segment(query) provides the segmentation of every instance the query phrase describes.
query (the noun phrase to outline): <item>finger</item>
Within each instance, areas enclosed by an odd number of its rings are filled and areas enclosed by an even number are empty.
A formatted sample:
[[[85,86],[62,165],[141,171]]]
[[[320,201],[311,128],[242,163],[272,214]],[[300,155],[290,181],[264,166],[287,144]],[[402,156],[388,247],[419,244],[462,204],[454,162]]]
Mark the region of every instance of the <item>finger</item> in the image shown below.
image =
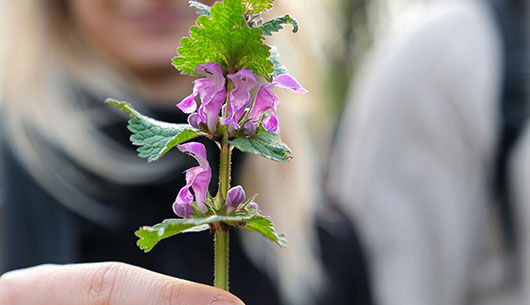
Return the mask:
[[[239,305],[244,304],[241,300],[225,291],[209,286],[178,279],[156,273],[137,267],[121,263],[91,263],[93,264],[53,265],[46,265],[10,272],[0,277],[0,305],[69,305],[73,304],[84,305],[144,305],[148,304],[157,305]]]

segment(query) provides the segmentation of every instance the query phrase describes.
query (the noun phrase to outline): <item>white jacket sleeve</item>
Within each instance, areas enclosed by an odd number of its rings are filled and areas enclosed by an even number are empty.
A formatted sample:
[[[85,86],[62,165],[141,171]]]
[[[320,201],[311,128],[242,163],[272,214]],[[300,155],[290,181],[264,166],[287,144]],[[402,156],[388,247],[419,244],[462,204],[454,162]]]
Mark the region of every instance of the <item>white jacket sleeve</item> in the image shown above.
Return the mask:
[[[450,305],[467,304],[473,259],[480,251],[490,198],[490,181],[496,133],[496,104],[498,100],[500,75],[500,45],[494,22],[488,9],[478,4],[465,2],[445,9],[430,18],[404,40],[383,45],[370,58],[364,68],[358,74],[338,135],[329,184],[331,191],[336,193],[358,226],[366,245],[376,302],[381,305]]]

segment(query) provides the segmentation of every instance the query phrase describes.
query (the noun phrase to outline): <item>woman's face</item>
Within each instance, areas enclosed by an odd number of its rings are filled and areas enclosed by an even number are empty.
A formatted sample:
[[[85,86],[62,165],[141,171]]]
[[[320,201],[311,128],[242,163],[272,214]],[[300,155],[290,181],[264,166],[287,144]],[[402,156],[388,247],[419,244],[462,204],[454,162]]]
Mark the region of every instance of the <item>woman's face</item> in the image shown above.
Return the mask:
[[[120,64],[128,66],[132,71],[143,73],[149,73],[159,70],[166,70],[170,65],[170,60],[175,54],[180,38],[187,34],[188,27],[193,24],[196,17],[194,10],[188,7],[187,1],[183,0],[68,0],[69,9],[74,22],[89,43],[96,46],[96,50],[105,52]],[[215,1],[204,1],[209,5]]]

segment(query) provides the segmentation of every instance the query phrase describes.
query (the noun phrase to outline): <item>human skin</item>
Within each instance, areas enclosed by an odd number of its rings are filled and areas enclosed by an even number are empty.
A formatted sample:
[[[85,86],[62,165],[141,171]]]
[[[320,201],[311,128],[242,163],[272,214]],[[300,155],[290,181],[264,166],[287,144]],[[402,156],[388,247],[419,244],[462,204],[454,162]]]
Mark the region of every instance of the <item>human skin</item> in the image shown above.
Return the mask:
[[[123,263],[107,262],[101,263],[61,265],[45,265],[9,272],[0,277],[0,305],[102,305],[170,305],[231,305],[244,304],[241,300],[225,291],[209,286],[178,279],[163,275]]]
[[[139,87],[140,93],[149,100],[166,102],[173,107],[177,99],[181,98],[182,92],[187,92],[191,90],[191,82],[189,77],[183,77],[170,65],[171,58],[175,56],[180,38],[186,36],[188,28],[195,22],[196,15],[193,9],[188,6],[187,0],[67,0],[67,8],[74,26],[80,34],[88,48],[109,65],[113,65],[132,74],[140,82]],[[216,1],[202,1],[206,4],[212,4]]]

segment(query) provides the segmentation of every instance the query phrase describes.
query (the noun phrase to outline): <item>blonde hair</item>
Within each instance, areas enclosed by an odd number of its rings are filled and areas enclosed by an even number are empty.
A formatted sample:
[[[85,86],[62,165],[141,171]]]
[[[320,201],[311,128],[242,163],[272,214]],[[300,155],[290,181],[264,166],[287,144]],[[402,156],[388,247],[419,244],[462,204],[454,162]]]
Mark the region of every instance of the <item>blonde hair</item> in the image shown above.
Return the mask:
[[[128,100],[141,109],[142,105],[123,92],[134,92],[126,83],[134,82],[134,78],[115,66],[104,65],[90,53],[69,22],[64,2],[60,0],[18,0],[5,2],[1,10],[0,89],[1,110],[4,117],[4,129],[8,144],[31,175],[60,202],[77,213],[95,222],[111,225],[113,219],[112,210],[91,198],[75,187],[82,183],[82,174],[72,167],[63,167],[59,156],[43,152],[41,137],[83,167],[111,181],[126,184],[147,182],[172,169],[170,161],[165,159],[149,165],[115,143],[98,129],[116,118],[105,113],[112,110],[105,108],[87,112],[79,105],[78,96],[73,88],[80,86],[101,98],[102,103],[107,96]],[[320,198],[318,185],[320,165],[304,121],[307,116],[320,112],[310,100],[320,100],[320,82],[308,76],[301,68],[292,73],[311,91],[312,97],[285,97],[282,106],[282,136],[295,152],[295,159],[285,165],[253,157],[247,159],[241,180],[249,194],[259,193],[260,207],[271,216],[280,231],[286,233],[290,244],[285,250],[256,237],[244,235],[244,247],[252,259],[275,279],[282,296],[288,304],[313,304],[315,295],[323,286],[325,277],[320,261],[316,229],[313,218],[316,203]],[[309,62],[316,63],[317,53],[312,45],[309,52],[299,52],[298,67],[304,67]],[[310,37],[304,37],[294,42],[300,46],[310,43]],[[321,129],[326,130],[324,117]],[[300,109],[309,110],[301,114]]]
[[[74,168],[65,166],[51,154],[46,154],[43,148],[42,141],[62,151],[71,159],[82,166],[112,181],[120,183],[139,183],[149,181],[164,172],[165,161],[148,167],[133,154],[122,148],[98,130],[116,118],[99,109],[91,111],[82,111],[83,102],[76,89],[88,90],[103,100],[107,96],[126,98],[124,82],[120,78],[129,77],[125,73],[120,75],[100,63],[87,52],[73,27],[67,23],[64,1],[56,0],[45,1],[29,0],[5,1],[1,18],[0,75],[1,108],[4,120],[3,125],[7,143],[31,175],[59,201],[69,208],[94,222],[109,225],[113,223],[113,211],[83,193],[76,185],[83,183],[81,173]]]
[[[280,111],[281,138],[293,149],[294,158],[287,163],[276,163],[254,156],[248,158],[242,177],[242,182],[249,193],[259,193],[257,201],[264,203],[262,207],[266,215],[270,215],[279,231],[286,234],[288,241],[288,248],[280,249],[265,241],[248,236],[244,236],[246,250],[258,265],[265,264],[276,279],[286,304],[314,304],[318,295],[326,286],[326,276],[321,260],[317,232],[314,218],[324,199],[319,185],[325,156],[329,154],[330,140],[330,114],[324,110],[326,98],[323,86],[326,68],[321,56],[326,52],[326,45],[333,45],[335,36],[324,34],[333,32],[331,18],[333,13],[324,7],[334,7],[335,0],[308,0],[306,1],[275,1],[275,8],[266,15],[270,18],[289,13],[300,22],[300,32],[296,34],[291,33],[288,28],[273,36],[272,43],[277,46],[281,61],[309,92],[309,95],[295,95],[288,92],[278,92],[282,100]],[[315,122],[310,127],[306,124],[310,121]]]

